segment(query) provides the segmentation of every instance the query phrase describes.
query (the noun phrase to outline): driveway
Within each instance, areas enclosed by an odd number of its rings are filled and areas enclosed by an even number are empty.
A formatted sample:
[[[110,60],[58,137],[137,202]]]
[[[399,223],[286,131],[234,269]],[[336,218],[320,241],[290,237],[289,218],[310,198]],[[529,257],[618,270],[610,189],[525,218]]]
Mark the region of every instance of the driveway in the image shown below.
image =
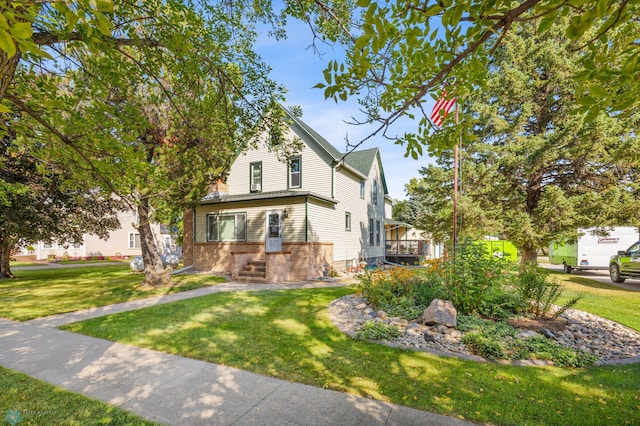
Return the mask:
[[[579,271],[573,270],[570,275],[587,278],[598,282],[616,286],[625,289],[635,291],[640,291],[640,280],[636,279],[628,279],[623,283],[615,283],[610,280],[608,270],[593,270]],[[554,265],[546,263],[540,263],[540,266],[558,272],[563,273],[563,265]]]

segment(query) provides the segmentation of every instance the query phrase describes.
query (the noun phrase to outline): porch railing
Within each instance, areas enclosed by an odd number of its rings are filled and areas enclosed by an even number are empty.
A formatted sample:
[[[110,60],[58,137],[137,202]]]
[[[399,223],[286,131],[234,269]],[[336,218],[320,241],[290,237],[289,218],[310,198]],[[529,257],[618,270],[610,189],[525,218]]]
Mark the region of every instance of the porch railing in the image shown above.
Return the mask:
[[[430,247],[427,241],[421,240],[389,240],[385,242],[386,254],[389,256],[431,256]]]

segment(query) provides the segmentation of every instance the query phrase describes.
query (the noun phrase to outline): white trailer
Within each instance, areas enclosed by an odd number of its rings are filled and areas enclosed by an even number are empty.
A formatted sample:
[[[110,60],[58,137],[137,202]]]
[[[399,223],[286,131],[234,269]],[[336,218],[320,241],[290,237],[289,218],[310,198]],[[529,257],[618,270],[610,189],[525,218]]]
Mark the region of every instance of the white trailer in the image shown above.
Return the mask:
[[[551,264],[562,265],[566,273],[570,273],[573,269],[580,270],[608,270],[610,258],[620,250],[625,250],[640,239],[640,233],[637,227],[602,227],[600,228],[579,228],[578,233],[579,237],[577,242],[573,244],[555,242],[550,245],[549,252],[549,260]],[[602,235],[606,231],[609,235]]]

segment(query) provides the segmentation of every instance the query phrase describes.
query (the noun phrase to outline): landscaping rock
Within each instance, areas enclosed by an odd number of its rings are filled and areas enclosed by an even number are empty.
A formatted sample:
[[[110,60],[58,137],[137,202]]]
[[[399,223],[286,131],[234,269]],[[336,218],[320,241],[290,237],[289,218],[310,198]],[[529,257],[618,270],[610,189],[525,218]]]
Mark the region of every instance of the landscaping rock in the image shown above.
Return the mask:
[[[456,327],[457,323],[457,312],[453,304],[449,301],[438,299],[434,299],[429,306],[424,312],[422,317],[426,325],[443,325],[447,327]]]
[[[560,316],[568,326],[562,330],[554,330],[557,342],[565,346],[584,350],[598,356],[599,362],[603,362],[628,359],[634,357],[640,357],[640,333],[618,323],[581,311],[569,309]],[[429,327],[421,324],[422,318],[413,321],[404,326],[399,326],[403,334],[390,342],[409,348],[450,352],[463,355],[470,355],[469,351],[457,336],[457,330],[442,326]],[[350,295],[336,300],[330,306],[330,310],[335,317],[340,319],[340,326],[351,331],[357,330],[364,321],[377,315],[371,308],[365,309],[357,309],[355,307],[367,302],[363,298]],[[518,334],[519,338],[535,335],[535,330],[523,330]]]
[[[428,331],[426,331],[423,335],[425,341],[435,343],[436,341],[436,339],[434,335],[433,335]]]
[[[525,330],[516,334],[515,337],[516,339],[523,340],[537,335],[539,334],[532,330]]]
[[[540,330],[540,334],[550,339],[556,339],[556,335],[551,331],[545,328],[543,328]]]

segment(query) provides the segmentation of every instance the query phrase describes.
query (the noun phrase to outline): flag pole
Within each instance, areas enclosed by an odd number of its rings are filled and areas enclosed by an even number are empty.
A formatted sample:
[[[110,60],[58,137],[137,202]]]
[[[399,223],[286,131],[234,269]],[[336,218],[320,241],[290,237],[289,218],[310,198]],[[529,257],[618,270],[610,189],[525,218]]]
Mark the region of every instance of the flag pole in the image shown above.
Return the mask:
[[[454,248],[457,244],[457,206],[458,184],[458,167],[459,147],[457,141],[454,147],[454,181],[453,204],[453,238]],[[456,128],[459,123],[459,115],[458,102],[456,102]]]

